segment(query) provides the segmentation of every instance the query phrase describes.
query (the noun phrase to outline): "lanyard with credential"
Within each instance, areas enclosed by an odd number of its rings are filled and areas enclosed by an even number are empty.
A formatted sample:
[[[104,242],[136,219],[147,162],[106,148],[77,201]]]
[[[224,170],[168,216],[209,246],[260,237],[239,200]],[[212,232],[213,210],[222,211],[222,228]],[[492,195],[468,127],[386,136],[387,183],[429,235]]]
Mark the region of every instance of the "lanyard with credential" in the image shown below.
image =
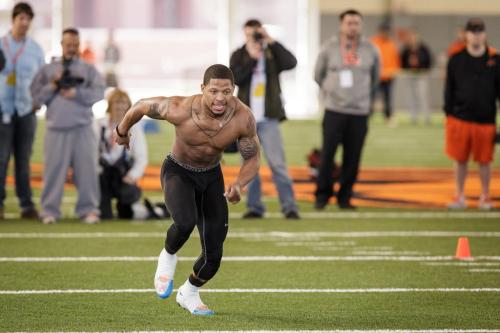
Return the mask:
[[[10,53],[10,49],[8,40],[7,36],[4,36],[3,41],[4,47],[6,51],[6,55],[10,57],[14,69],[8,74],[7,79],[7,85],[11,86],[15,86],[16,82],[16,75],[15,66],[17,61],[23,52],[25,48],[26,44],[26,41],[24,40],[21,46],[13,57]]]
[[[349,49],[348,48],[347,42],[343,39],[341,39],[341,46],[340,48],[343,61],[344,65],[350,66],[351,65],[359,65],[360,61],[357,51],[358,43],[355,41],[352,42]]]

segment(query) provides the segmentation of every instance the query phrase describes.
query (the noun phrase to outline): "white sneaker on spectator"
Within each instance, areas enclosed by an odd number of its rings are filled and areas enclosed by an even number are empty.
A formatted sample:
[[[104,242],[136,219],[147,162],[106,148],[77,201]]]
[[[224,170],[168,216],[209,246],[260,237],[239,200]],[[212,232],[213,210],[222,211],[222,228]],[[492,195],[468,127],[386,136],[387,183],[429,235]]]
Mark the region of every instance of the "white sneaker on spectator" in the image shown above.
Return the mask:
[[[479,209],[484,210],[489,210],[493,209],[493,203],[490,197],[481,195],[478,206]]]
[[[455,197],[452,202],[451,202],[447,205],[448,209],[455,210],[460,210],[468,208],[464,197]]]
[[[82,222],[86,224],[95,224],[100,222],[100,218],[99,217],[96,213],[92,212],[93,213],[89,213],[83,217]]]
[[[57,221],[55,217],[50,215],[49,215],[42,217],[42,223],[45,225],[51,224],[55,224]]]

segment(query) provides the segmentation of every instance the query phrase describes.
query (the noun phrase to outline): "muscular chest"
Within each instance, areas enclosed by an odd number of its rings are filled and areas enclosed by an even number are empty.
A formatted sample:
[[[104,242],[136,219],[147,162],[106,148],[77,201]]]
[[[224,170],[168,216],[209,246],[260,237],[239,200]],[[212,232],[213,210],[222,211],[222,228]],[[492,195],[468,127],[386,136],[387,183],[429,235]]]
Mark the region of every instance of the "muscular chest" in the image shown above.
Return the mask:
[[[214,123],[197,123],[191,119],[180,126],[177,126],[176,131],[177,138],[181,140],[186,144],[192,147],[197,147],[205,149],[222,150],[237,139],[233,126],[233,124],[226,124],[221,127]]]

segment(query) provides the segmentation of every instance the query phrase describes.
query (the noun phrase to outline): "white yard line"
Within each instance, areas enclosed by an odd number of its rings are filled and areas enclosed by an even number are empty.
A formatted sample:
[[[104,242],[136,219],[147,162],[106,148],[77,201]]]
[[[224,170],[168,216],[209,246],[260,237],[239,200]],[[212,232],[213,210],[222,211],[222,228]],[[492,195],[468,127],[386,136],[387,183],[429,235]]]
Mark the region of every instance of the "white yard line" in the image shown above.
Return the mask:
[[[467,271],[474,273],[500,273],[500,269],[470,269]]]
[[[388,329],[384,330],[360,330],[356,329],[352,330],[331,330],[325,331],[315,330],[317,331],[309,330],[284,330],[274,331],[266,330],[244,331],[139,331],[101,332],[102,333],[500,333],[500,329],[480,329],[482,328],[474,329],[462,329],[451,328],[447,329],[414,329],[410,330],[402,329],[392,330]],[[89,333],[87,332],[63,332],[66,333]],[[64,333],[62,332],[44,332],[47,333]],[[31,333],[43,333],[41,332],[28,332]],[[16,333],[26,333],[24,332],[13,332]]]
[[[500,262],[478,262],[464,261],[460,261],[458,262],[425,262],[421,263],[424,265],[435,266],[500,266]]]
[[[325,231],[297,232],[278,231],[260,232],[244,232],[235,231],[228,234],[228,238],[267,239],[271,239],[276,240],[318,238],[362,238],[385,237],[468,237],[500,238],[500,231],[436,231],[424,230],[422,231],[371,231],[349,232],[331,232]],[[69,238],[73,239],[82,238],[159,238],[165,238],[165,232],[4,232],[0,234],[0,239],[17,238],[25,239],[34,238]],[[192,237],[198,237],[198,232],[193,232]]]
[[[303,219],[451,219],[487,219],[500,220],[500,212],[489,212],[471,211],[459,212],[437,211],[414,211],[406,212],[402,211],[392,212],[382,211],[384,212],[301,212],[300,214]],[[278,212],[270,212],[265,214],[265,218],[283,219],[283,214]],[[228,217],[233,220],[237,220],[242,219],[243,213],[231,212]],[[20,214],[16,213],[6,213],[5,218],[18,218]],[[73,216],[65,216],[65,218],[76,218]],[[171,220],[165,220],[165,222],[169,222]]]
[[[500,288],[379,288],[357,289],[272,289],[268,288],[254,289],[246,289],[233,288],[229,289],[200,289],[200,292],[207,293],[326,293],[330,294],[349,293],[428,293],[432,292],[445,293],[500,293]],[[124,293],[154,293],[154,289],[55,289],[53,290],[0,290],[0,295],[29,295],[52,294],[101,294]]]
[[[442,211],[416,211],[406,212],[402,211],[394,212],[389,212],[385,211],[383,212],[301,212],[300,214],[302,218],[307,219],[445,219],[449,218],[458,219],[483,218],[488,219],[500,219],[500,212],[494,212],[464,211],[460,212]],[[283,214],[276,212],[270,212],[265,214],[265,218],[283,218]],[[230,213],[229,216],[232,219],[242,219],[242,213]]]
[[[443,262],[455,260],[453,256],[384,256],[375,255],[371,256],[231,256],[223,257],[223,262],[324,262],[347,261],[345,262],[368,261],[387,261],[410,262]],[[96,256],[92,257],[86,256],[78,257],[0,257],[0,262],[157,262],[158,256]],[[478,256],[469,260],[500,261],[500,256]],[[179,257],[178,261],[186,261],[190,262],[197,259],[197,257]],[[448,263],[442,263],[443,265]]]

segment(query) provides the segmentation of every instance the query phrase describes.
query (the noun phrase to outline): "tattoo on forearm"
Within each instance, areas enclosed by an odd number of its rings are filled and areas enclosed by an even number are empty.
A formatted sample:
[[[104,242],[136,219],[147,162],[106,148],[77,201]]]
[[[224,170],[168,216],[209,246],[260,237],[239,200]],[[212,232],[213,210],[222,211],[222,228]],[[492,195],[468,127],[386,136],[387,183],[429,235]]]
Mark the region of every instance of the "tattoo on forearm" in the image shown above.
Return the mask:
[[[248,160],[252,158],[258,153],[259,149],[256,141],[252,138],[241,138],[238,142],[240,153],[242,157],[244,160]]]

